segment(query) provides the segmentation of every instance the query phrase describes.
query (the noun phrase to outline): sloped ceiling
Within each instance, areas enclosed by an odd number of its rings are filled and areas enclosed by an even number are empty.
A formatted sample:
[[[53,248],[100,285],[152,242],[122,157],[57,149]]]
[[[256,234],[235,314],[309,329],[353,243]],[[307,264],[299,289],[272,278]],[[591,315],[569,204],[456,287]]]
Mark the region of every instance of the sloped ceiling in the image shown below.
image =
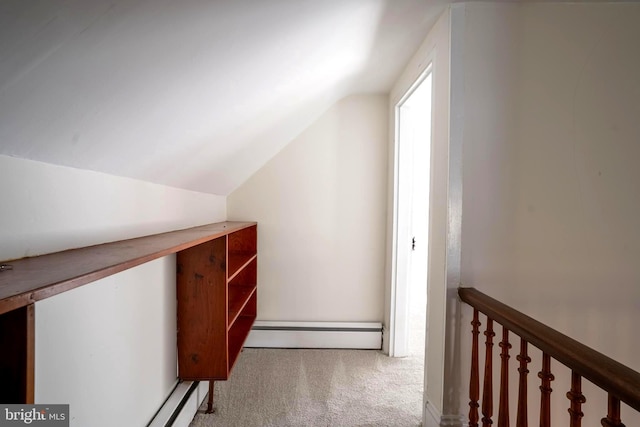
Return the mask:
[[[212,194],[229,194],[337,100],[352,93],[386,92],[446,5],[447,0],[18,0],[1,0],[0,5],[0,154],[108,173]]]

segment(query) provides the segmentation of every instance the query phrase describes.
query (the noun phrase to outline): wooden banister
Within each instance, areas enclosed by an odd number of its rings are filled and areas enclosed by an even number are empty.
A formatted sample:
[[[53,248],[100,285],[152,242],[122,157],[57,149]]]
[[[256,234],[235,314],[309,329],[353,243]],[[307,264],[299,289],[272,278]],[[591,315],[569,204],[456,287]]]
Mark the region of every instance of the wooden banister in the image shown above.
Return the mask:
[[[607,421],[611,425],[619,425],[619,402],[616,406],[616,400],[624,402],[636,410],[640,411],[640,373],[627,367],[616,361],[508,306],[492,298],[473,288],[459,288],[458,293],[461,300],[492,319],[554,359],[571,369],[576,374],[588,380],[609,393],[610,397],[610,409]]]

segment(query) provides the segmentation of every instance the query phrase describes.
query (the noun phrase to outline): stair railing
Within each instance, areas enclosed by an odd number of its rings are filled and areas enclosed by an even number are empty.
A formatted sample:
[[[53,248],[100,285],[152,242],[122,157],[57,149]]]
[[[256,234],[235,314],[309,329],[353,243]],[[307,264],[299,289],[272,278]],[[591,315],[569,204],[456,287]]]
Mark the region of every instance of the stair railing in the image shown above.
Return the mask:
[[[494,321],[502,326],[500,346],[500,383],[497,427],[509,427],[508,359],[512,344],[508,341],[510,332],[520,337],[519,353],[516,358],[519,363],[518,371],[519,379],[516,427],[528,426],[527,389],[528,364],[532,361],[527,352],[529,343],[542,351],[542,366],[538,376],[541,382],[540,427],[551,427],[551,382],[555,379],[551,369],[551,357],[571,369],[571,387],[567,394],[569,401],[570,427],[580,427],[583,415],[582,406],[586,399],[582,392],[582,377],[608,392],[608,405],[607,416],[600,421],[603,427],[625,427],[620,418],[620,402],[625,403],[640,412],[640,374],[616,361],[486,295],[473,288],[459,288],[458,293],[461,300],[473,307],[471,366],[469,397],[469,427],[478,427],[481,421],[483,427],[490,427],[493,422],[493,355]],[[481,323],[479,313],[486,315],[485,342],[485,361],[482,399],[480,401],[479,339]]]

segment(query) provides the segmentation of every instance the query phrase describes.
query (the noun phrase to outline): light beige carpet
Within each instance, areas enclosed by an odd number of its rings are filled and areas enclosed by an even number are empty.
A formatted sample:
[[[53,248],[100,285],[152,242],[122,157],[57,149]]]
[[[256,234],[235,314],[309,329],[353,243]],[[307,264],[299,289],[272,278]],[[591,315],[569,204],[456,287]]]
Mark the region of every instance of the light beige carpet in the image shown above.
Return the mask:
[[[390,358],[378,351],[352,350],[321,350],[245,349],[240,356],[229,381],[215,383],[214,414],[204,414],[206,401],[192,422],[191,427],[223,426],[227,427],[298,426],[402,426],[420,426],[423,389],[423,362],[421,354],[405,358]]]

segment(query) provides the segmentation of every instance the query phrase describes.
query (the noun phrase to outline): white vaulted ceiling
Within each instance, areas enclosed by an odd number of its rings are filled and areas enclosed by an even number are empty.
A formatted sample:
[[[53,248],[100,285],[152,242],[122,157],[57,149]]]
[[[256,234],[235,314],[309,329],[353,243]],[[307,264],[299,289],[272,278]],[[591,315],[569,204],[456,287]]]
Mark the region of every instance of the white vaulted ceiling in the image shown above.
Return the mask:
[[[19,0],[0,1],[0,154],[109,173],[192,190],[224,195],[231,192],[336,101],[352,93],[386,92],[446,5],[447,0]]]

